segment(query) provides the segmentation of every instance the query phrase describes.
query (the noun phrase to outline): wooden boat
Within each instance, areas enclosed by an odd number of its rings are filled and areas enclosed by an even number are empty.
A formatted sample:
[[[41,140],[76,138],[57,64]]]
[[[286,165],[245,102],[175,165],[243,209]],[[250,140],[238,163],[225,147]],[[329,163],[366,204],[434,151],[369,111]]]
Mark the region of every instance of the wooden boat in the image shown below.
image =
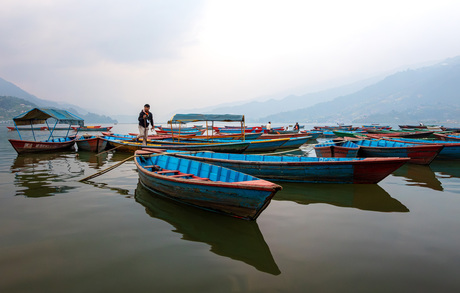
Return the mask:
[[[34,108],[13,118],[13,122],[15,123],[15,128],[19,125],[48,124],[48,119],[53,119],[55,123],[47,140],[37,142],[33,128],[32,131],[34,140],[23,140],[20,131],[18,131],[19,139],[9,139],[9,141],[15,150],[19,153],[41,152],[63,150],[72,148],[75,143],[75,136],[67,136],[70,130],[72,125],[84,125],[84,120],[75,115],[64,110],[44,108]],[[57,137],[53,136],[53,132],[58,124],[62,123],[69,124],[66,137]],[[51,128],[47,126],[49,130]]]
[[[460,140],[460,135],[452,135],[446,134],[434,133],[434,137],[435,136],[442,140],[449,141],[455,141],[459,142]]]
[[[370,124],[372,125],[363,125],[361,128],[364,130],[373,130],[371,129],[378,130],[388,130],[392,129],[392,127],[388,125]]]
[[[110,127],[92,126],[82,126],[78,127],[71,127],[76,131],[96,131],[105,132],[110,131],[113,127],[114,126]]]
[[[141,150],[135,153],[135,162],[141,183],[147,188],[153,190],[159,194],[179,202],[207,210],[247,220],[255,220],[268,205],[276,192],[283,188],[279,185],[239,172],[225,168],[191,160],[163,155],[152,156],[152,152]]]
[[[358,154],[361,157],[397,157],[410,158],[410,163],[425,165],[429,165],[444,147],[441,145],[422,145],[405,143],[383,140],[361,140],[353,142],[360,146]]]
[[[296,149],[305,144],[310,140],[311,140],[311,137],[309,136],[305,136],[307,137],[293,137],[291,138],[278,148],[278,150],[281,149]]]
[[[161,143],[167,145],[167,144],[178,145],[205,145],[214,144],[233,143],[237,143],[237,142],[241,143],[248,142],[249,146],[246,148],[245,152],[264,152],[273,151],[280,148],[290,141],[290,138],[285,138],[281,139],[257,140],[221,140],[217,139],[211,140],[203,140],[193,139],[187,140],[173,141],[170,139],[159,141],[152,141],[152,143]]]
[[[315,145],[314,147],[317,157],[328,157],[349,158],[354,158],[358,156],[359,146],[354,143],[350,141],[346,141],[344,142],[328,142],[320,144]]]
[[[298,133],[284,134],[265,134],[260,135],[259,139],[270,139],[287,138],[306,137],[308,136],[313,139],[313,138],[314,137],[307,133],[300,133],[296,132]],[[318,137],[319,135],[321,133],[318,133]]]
[[[406,143],[425,145],[442,145],[445,147],[439,152],[438,157],[441,158],[447,158],[456,159],[460,158],[460,140],[454,141],[433,140],[427,139],[417,139],[397,138],[383,138],[386,140],[394,141]]]
[[[361,138],[366,136],[364,131],[356,131],[338,130],[334,130],[333,133],[336,137],[346,137]]]
[[[429,131],[425,130],[419,131],[406,131],[391,130],[387,131],[374,131],[374,133],[372,133],[364,134],[364,136],[377,139],[385,137],[395,137],[414,138],[426,138],[431,136],[434,132],[435,131]]]
[[[172,130],[155,129],[157,133],[161,135],[161,134],[174,135],[174,136],[179,135],[192,135],[192,134],[196,135],[200,135],[206,131],[207,130],[202,129],[198,129],[188,130],[185,131],[181,130],[180,132],[175,130],[171,131]]]
[[[78,148],[78,151],[82,150],[85,151],[97,152],[97,153],[101,152],[105,150],[107,146],[107,140],[104,139],[99,136],[88,136],[82,135],[84,136],[81,136],[76,139],[76,143]]]
[[[122,134],[107,132],[102,132],[102,135],[117,138],[124,140],[129,140],[133,141],[137,139],[138,134],[134,133]],[[148,135],[147,140],[157,140],[170,139],[174,137],[175,140],[179,137],[175,135],[174,136],[170,135],[169,135]],[[196,134],[192,134],[190,135],[181,135],[180,138],[183,139],[187,139],[196,136]],[[143,138],[142,137],[138,139],[140,139],[142,142]]]
[[[167,134],[162,134],[154,135],[152,134],[148,135],[148,139],[153,140],[158,140],[170,138],[179,139],[187,139],[192,138],[197,136],[197,134],[193,133],[191,134],[186,134],[182,135],[174,134],[175,135]],[[128,133],[128,135],[134,138],[137,138],[138,134],[139,133]],[[120,134],[115,134],[112,136],[117,136]],[[102,133],[105,135],[108,135],[104,133]]]
[[[205,131],[204,134],[192,137],[192,139],[201,139],[212,140],[217,139],[224,140],[222,139],[229,140],[239,140],[243,139],[247,140],[251,140],[260,138],[263,134],[261,133],[245,133],[244,135],[240,133],[234,134],[220,134],[206,135]]]
[[[218,152],[239,153],[243,153],[250,144],[250,142],[234,142],[211,144],[191,144],[187,145],[181,144],[173,145],[175,144],[165,144],[160,142],[154,143],[148,143],[145,145],[139,142],[133,142],[110,137],[104,137],[108,142],[110,147],[115,148],[119,151],[132,152],[144,148],[159,148],[171,150],[188,151],[214,151]]]
[[[407,162],[409,158],[321,158],[298,156],[281,156],[259,155],[231,154],[226,154],[207,152],[200,152],[188,154],[182,154],[177,152],[170,154],[178,157],[196,160],[250,174],[262,178],[271,180],[297,182],[322,183],[358,183],[366,184],[377,183]]]
[[[32,141],[13,139],[9,139],[9,141],[13,147],[19,154],[23,153],[44,152],[54,151],[61,150],[65,150],[69,149],[73,147],[75,143],[75,137],[66,137],[62,138],[55,138],[44,141]]]
[[[40,127],[18,127],[18,130],[21,131],[30,131],[34,130],[39,131],[48,130],[48,127],[44,126]],[[10,131],[15,131],[17,130],[16,127],[8,126],[7,125],[7,129]]]
[[[263,131],[262,127],[250,127],[252,128],[243,129],[245,130],[241,129],[235,128],[237,129],[229,128],[218,128],[214,130],[218,132],[218,133],[233,134],[243,133],[244,130],[244,133],[263,133]]]

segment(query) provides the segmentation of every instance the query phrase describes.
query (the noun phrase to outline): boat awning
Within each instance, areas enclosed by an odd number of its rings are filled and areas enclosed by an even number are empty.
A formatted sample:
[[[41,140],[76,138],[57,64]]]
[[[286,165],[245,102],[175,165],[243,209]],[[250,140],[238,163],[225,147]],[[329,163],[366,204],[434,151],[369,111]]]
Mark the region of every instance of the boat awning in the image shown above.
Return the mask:
[[[170,120],[174,123],[175,122],[183,122],[181,123],[204,121],[212,121],[235,122],[244,122],[244,115],[224,114],[177,114]]]
[[[62,124],[66,124],[84,126],[84,120],[81,118],[65,110],[46,108],[35,108],[28,111],[13,118],[13,121],[18,125],[43,124],[45,123],[47,119],[52,118],[56,119],[58,123]]]

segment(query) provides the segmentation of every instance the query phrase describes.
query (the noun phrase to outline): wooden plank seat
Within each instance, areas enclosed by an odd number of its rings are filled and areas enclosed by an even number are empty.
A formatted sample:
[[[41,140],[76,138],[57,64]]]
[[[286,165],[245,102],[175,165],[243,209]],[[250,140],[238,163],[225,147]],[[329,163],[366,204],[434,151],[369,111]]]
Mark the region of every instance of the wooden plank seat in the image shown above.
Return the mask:
[[[160,174],[175,173],[179,173],[179,172],[178,170],[167,170],[163,171],[158,171],[155,173]]]
[[[189,174],[181,173],[177,175],[173,175],[169,177],[176,177],[174,178],[179,177],[191,177],[195,175],[191,174]]]

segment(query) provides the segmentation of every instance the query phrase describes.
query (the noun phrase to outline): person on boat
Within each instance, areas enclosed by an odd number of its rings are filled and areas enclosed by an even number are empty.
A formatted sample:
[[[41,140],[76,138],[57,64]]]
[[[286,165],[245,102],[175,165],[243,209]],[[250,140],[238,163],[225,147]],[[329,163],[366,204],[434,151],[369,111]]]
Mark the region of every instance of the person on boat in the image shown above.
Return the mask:
[[[266,130],[269,131],[272,129],[270,120],[266,126]]]
[[[300,130],[300,126],[299,125],[297,121],[293,129],[296,131],[299,131]]]
[[[149,110],[150,110],[150,106],[149,104],[145,104],[143,109],[140,113],[138,118],[139,124],[138,126],[139,130],[139,134],[137,137],[138,140],[141,136],[143,139],[143,145],[146,145],[147,141],[148,133],[149,121],[151,124],[151,128],[153,132],[154,128],[153,115]]]

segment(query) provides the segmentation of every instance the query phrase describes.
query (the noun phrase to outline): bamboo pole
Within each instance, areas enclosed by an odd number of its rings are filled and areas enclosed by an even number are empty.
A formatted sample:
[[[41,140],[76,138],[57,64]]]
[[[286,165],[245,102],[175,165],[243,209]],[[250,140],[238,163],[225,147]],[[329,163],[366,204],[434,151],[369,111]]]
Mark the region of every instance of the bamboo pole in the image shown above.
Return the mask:
[[[134,154],[133,156],[131,156],[110,167],[107,168],[96,173],[79,180],[79,182],[87,181],[88,180],[97,177],[110,171],[116,168],[124,163],[129,160],[133,159],[134,158]]]

